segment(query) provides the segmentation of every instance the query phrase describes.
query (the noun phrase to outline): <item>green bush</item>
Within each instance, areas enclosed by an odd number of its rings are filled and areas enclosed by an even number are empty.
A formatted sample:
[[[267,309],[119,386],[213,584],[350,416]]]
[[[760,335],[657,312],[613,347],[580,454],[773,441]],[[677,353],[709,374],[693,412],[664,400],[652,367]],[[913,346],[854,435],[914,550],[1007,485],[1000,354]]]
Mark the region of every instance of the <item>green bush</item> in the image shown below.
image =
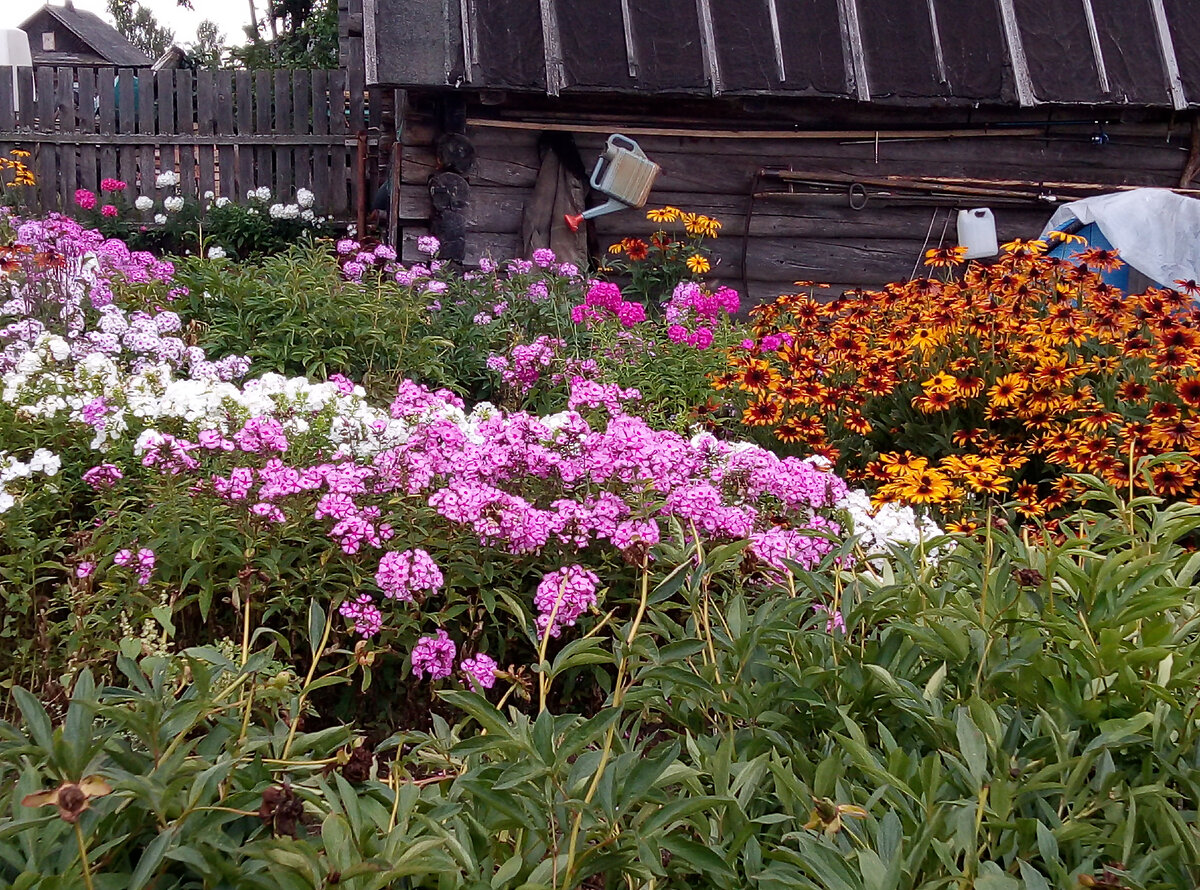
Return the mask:
[[[403,377],[413,375],[436,384],[447,377],[442,357],[449,344],[430,332],[427,306],[415,293],[379,278],[361,283],[344,279],[334,255],[322,244],[301,244],[255,263],[236,263],[188,258],[177,264],[176,283],[188,289],[189,294],[174,306],[189,324],[196,342],[213,356],[244,355],[251,359],[256,371],[323,379],[344,374],[384,399],[392,394]]]

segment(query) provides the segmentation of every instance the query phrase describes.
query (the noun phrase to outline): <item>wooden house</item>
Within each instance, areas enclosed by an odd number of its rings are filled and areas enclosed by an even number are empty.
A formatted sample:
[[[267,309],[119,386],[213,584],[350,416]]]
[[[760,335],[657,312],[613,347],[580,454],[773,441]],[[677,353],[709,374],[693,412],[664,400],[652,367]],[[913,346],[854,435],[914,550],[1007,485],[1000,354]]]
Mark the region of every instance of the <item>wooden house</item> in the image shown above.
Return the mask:
[[[415,238],[432,228],[465,261],[525,254],[550,232],[561,244],[565,235],[546,209],[545,188],[562,192],[590,169],[610,132],[631,136],[663,168],[649,201],[718,217],[723,223],[714,274],[762,301],[790,289],[797,280],[825,282],[839,289],[911,277],[927,247],[954,243],[959,208],[992,207],[1001,237],[1035,237],[1058,203],[1123,186],[1187,187],[1200,167],[1200,4],[1193,0],[457,0],[342,0],[344,64],[365,71],[366,83],[401,87],[405,95],[392,179],[398,192],[395,214],[409,258]],[[656,227],[634,211],[601,217],[589,224],[592,255],[623,236],[648,234]]]
[[[116,67],[147,67],[153,60],[97,15],[75,8],[71,0],[60,6],[48,3],[18,26],[28,35],[33,66]]]

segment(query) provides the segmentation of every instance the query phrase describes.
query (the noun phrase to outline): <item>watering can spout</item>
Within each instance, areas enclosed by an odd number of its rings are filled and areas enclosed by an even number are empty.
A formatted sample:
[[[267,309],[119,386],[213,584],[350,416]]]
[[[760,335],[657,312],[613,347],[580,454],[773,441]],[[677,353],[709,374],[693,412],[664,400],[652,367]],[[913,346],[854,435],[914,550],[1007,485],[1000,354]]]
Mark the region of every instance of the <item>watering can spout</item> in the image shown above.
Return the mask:
[[[564,214],[564,220],[567,226],[573,233],[577,232],[584,219],[583,214]]]

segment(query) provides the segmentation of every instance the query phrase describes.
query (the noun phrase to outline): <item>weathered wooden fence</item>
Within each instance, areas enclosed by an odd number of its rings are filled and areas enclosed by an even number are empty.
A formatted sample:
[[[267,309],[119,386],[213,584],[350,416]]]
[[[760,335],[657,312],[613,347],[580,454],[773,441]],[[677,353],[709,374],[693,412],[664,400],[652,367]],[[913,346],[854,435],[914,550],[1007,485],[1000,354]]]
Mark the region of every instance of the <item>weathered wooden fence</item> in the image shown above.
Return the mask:
[[[236,70],[208,71],[50,67],[0,68],[0,153],[21,147],[32,152],[31,166],[37,178],[37,202],[45,212],[71,204],[76,188],[97,189],[103,178],[122,179],[137,194],[155,194],[156,175],[169,170],[179,173],[183,195],[214,193],[239,201],[248,190],[267,185],[284,202],[300,187],[314,191],[318,212],[351,218],[369,205],[371,184],[380,182],[380,140],[389,141],[394,130],[395,96],[392,90],[364,88],[362,71]]]

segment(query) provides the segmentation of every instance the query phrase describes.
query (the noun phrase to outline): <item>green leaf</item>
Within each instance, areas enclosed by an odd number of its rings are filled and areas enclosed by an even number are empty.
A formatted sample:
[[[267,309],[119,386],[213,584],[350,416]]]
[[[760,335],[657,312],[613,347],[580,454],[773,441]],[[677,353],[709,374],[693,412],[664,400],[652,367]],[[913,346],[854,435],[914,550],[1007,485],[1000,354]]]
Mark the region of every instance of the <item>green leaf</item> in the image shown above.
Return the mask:
[[[956,727],[959,746],[968,769],[976,785],[976,789],[981,788],[985,777],[988,773],[988,752],[986,739],[965,708],[959,708],[957,716],[957,723]]]

